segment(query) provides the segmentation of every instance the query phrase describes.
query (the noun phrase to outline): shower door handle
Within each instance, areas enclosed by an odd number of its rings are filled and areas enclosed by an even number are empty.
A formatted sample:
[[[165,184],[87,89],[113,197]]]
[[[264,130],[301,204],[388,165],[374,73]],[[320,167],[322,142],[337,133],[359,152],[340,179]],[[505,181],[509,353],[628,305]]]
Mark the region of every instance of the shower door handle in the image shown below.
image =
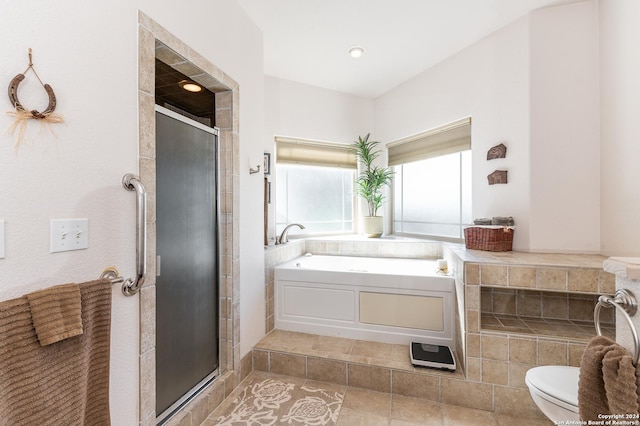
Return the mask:
[[[122,291],[126,296],[131,296],[138,292],[145,281],[146,275],[146,238],[147,234],[146,223],[146,189],[138,177],[132,174],[125,174],[122,179],[122,183],[125,189],[129,191],[135,191],[137,196],[136,199],[136,277],[127,279],[123,284]]]

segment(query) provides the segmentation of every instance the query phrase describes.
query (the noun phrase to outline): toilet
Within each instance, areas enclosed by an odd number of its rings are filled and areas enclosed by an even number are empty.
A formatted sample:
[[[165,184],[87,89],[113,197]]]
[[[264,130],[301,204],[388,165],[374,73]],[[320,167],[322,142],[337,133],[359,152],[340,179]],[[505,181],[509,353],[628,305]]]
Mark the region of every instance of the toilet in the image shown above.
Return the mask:
[[[541,411],[551,420],[555,422],[565,422],[569,420],[579,421],[578,406],[578,392],[579,368],[568,366],[539,366],[528,370],[525,377],[525,381],[528,387],[533,400]]]

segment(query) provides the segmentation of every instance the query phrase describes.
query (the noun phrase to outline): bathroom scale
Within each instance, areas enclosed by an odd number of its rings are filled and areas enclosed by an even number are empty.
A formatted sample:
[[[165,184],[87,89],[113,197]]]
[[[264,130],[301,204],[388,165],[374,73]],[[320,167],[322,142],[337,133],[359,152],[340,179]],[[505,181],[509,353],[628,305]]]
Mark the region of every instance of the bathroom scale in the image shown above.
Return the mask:
[[[456,371],[456,366],[455,359],[451,350],[448,346],[411,342],[410,347],[410,351],[411,361],[414,366],[421,366],[439,369],[443,369],[452,371]]]

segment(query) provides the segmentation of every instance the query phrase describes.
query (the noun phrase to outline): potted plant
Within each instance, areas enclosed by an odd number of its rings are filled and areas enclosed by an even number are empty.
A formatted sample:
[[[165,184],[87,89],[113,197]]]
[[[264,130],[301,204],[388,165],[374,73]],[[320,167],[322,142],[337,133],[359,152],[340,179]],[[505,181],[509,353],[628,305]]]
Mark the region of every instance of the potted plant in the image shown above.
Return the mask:
[[[383,220],[382,216],[377,216],[377,212],[384,199],[383,188],[390,184],[393,174],[388,168],[381,167],[372,163],[379,157],[381,150],[375,150],[379,143],[378,141],[369,141],[369,133],[363,138],[359,136],[357,142],[352,143],[352,148],[356,155],[361,167],[359,174],[356,180],[356,191],[367,203],[369,215],[363,218],[363,233],[370,238],[377,238],[381,236],[383,231]]]

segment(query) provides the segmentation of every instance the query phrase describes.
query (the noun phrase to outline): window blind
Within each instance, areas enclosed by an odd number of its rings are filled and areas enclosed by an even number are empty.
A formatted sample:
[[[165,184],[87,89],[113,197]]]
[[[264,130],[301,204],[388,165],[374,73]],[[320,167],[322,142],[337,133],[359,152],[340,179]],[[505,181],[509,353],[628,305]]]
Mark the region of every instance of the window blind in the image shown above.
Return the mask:
[[[356,169],[357,165],[356,155],[351,150],[349,145],[333,143],[296,138],[276,136],[276,163],[298,164]]]
[[[388,151],[388,162],[389,166],[397,165],[467,150],[471,149],[471,118],[466,118],[449,124],[398,140],[387,145]]]

